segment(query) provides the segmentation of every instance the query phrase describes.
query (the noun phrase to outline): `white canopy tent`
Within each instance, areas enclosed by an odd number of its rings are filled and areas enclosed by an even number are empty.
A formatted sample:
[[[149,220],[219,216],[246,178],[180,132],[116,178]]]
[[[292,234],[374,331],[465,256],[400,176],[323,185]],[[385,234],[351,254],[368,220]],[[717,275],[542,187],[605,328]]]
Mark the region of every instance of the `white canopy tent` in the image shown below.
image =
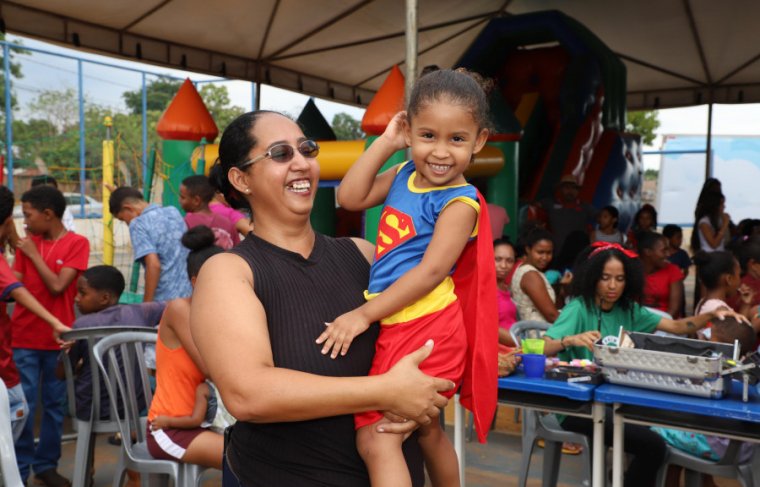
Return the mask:
[[[760,2],[745,0],[718,2],[711,0],[219,0],[3,0],[0,4],[0,29],[94,52],[176,68],[264,83],[340,102],[362,106],[367,105],[393,65],[406,65],[408,83],[421,66],[434,64],[445,67],[454,65],[492,17],[555,9],[564,12],[589,28],[623,60],[627,69],[627,107],[633,110],[708,104],[708,155],[710,151],[712,103],[760,103],[760,46],[756,19],[760,17]]]
[[[2,21],[8,31],[86,50],[178,68],[260,82],[346,103],[366,105],[393,65],[405,63],[406,3],[401,0],[146,0],[117,1],[85,0],[13,0],[0,2]],[[490,18],[556,8],[584,24],[624,60],[628,71],[628,109],[650,109],[714,103],[760,102],[760,35],[755,24],[760,15],[760,3],[750,0],[719,2],[708,0],[582,0],[418,0],[419,66],[431,64],[450,66],[456,62]]]

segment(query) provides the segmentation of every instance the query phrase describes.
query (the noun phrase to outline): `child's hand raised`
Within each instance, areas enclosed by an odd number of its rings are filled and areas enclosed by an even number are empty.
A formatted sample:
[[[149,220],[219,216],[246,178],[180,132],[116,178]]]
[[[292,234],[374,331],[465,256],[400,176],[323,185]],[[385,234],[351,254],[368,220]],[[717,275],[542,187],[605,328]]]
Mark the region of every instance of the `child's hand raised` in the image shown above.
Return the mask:
[[[330,353],[332,359],[335,359],[338,355],[345,356],[354,338],[365,331],[369,328],[370,323],[359,309],[357,309],[339,316],[331,323],[325,323],[327,328],[316,340],[316,344],[324,344],[321,351],[322,355]]]
[[[754,290],[750,286],[743,284],[739,287],[738,291],[740,295],[741,300],[743,304],[748,305],[752,304],[755,294]]]
[[[408,145],[404,135],[404,128],[407,121],[407,111],[401,111],[396,113],[389,123],[381,137],[393,146],[397,150],[407,149]]]

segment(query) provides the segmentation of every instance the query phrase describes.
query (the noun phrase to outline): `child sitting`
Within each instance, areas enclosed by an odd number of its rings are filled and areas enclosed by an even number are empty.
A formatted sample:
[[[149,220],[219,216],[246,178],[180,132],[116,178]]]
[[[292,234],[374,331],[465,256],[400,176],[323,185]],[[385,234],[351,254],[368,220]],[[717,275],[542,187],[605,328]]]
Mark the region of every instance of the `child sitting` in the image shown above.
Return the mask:
[[[195,402],[192,413],[187,416],[176,416],[158,415],[151,423],[151,429],[155,430],[172,428],[179,429],[209,428],[217,433],[222,434],[226,428],[235,422],[234,418],[227,412],[223,405],[216,389],[210,381],[206,380],[198,385],[196,389]]]
[[[238,244],[240,240],[235,224],[228,219],[210,210],[209,205],[214,198],[215,192],[207,177],[202,175],[194,175],[183,180],[179,189],[179,201],[182,208],[187,213],[184,218],[188,229],[201,225],[211,228],[215,236],[215,245],[225,249],[229,249]]]
[[[622,245],[624,242],[624,237],[618,228],[619,212],[617,208],[611,205],[603,208],[597,216],[598,228],[591,233],[591,243],[598,241],[617,243]]]
[[[164,302],[150,302],[135,304],[119,305],[118,301],[125,287],[124,277],[116,267],[105,265],[99,265],[87,269],[77,281],[77,292],[75,303],[81,315],[72,326],[74,330],[98,327],[117,326],[134,326],[155,328],[158,324],[165,307]],[[86,421],[90,419],[92,399],[92,373],[86,341],[82,340],[75,343],[68,352],[68,358],[74,365],[76,372],[75,384],[76,412],[77,419]],[[101,393],[99,418],[106,418],[110,417],[109,400],[105,386],[103,382],[100,388]]]
[[[492,244],[485,203],[480,204],[477,190],[467,183],[463,174],[488,139],[488,98],[476,79],[467,72],[442,70],[427,74],[419,79],[410,95],[408,111],[395,114],[385,131],[352,166],[338,188],[338,203],[349,211],[364,210],[386,201],[380,219],[375,259],[371,267],[367,302],[359,308],[337,317],[317,339],[323,354],[345,355],[354,337],[366,331],[373,322],[380,321],[381,327],[370,375],[385,373],[403,356],[434,338],[436,351],[420,365],[425,374],[452,380],[458,386],[463,381],[469,353],[466,323],[451,274],[468,241],[478,234],[477,250],[487,252],[488,289],[479,298],[484,302],[494,301],[492,321],[486,318],[479,325],[494,347],[483,358],[485,366],[478,374],[484,381],[494,384],[497,373],[497,348],[496,284]],[[404,435],[381,433],[386,421],[380,412],[372,411],[355,415],[358,451],[367,465],[372,486],[409,486],[411,482],[401,450]],[[421,426],[419,440],[433,486],[459,486],[458,464],[455,451],[437,421]],[[484,441],[495,405],[486,388],[480,390],[483,409],[474,406],[480,440]],[[381,167],[394,153],[411,146],[412,160],[378,174]],[[443,394],[453,395],[456,388]]]
[[[694,456],[717,462],[724,456],[728,447],[730,440],[726,438],[681,430],[653,427],[654,431],[661,435],[668,444]],[[732,317],[726,317],[722,321],[716,320],[712,323],[710,341],[715,342],[732,344],[738,339],[742,356],[753,351],[755,340],[755,333],[752,327],[747,324]],[[740,448],[738,463],[747,463],[753,455],[754,445],[750,443],[743,443]],[[666,486],[675,487],[679,486],[680,467],[671,465],[668,472]],[[707,487],[714,485],[708,476],[708,481],[703,484]]]
[[[666,254],[670,263],[677,265],[681,269],[684,279],[688,276],[691,260],[687,252],[681,247],[683,239],[682,230],[680,226],[673,224],[667,224],[663,229],[663,235],[667,240],[668,245],[666,249]]]

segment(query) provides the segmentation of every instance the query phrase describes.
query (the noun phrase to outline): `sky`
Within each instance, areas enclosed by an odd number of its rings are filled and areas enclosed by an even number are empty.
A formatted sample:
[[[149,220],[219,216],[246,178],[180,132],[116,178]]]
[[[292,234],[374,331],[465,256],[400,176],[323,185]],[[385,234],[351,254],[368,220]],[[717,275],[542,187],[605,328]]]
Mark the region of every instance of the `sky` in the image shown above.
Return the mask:
[[[24,79],[14,82],[14,89],[19,99],[21,108],[17,116],[23,118],[29,115],[27,106],[42,90],[53,89],[77,88],[77,61],[40,53],[35,53],[23,60]],[[194,81],[216,80],[227,85],[232,104],[247,109],[252,109],[252,83],[243,81],[224,81],[219,78],[92,54],[18,36],[8,35],[9,40],[18,39],[27,47],[73,56],[126,68],[137,69],[180,78],[189,77]],[[87,98],[98,104],[124,110],[121,93],[127,90],[135,90],[141,88],[141,74],[112,67],[107,67],[83,62],[84,88]],[[651,147],[645,147],[645,151],[662,149],[663,135],[703,135],[707,133],[707,105],[692,107],[660,110],[658,136]],[[713,135],[758,135],[760,131],[760,104],[716,105],[713,110]],[[286,112],[296,117],[308,99],[306,95],[262,85],[261,108]],[[360,120],[363,115],[364,109],[316,98],[316,104],[327,120],[331,121],[335,114],[345,112]],[[644,167],[656,169],[660,167],[661,155],[644,155]]]

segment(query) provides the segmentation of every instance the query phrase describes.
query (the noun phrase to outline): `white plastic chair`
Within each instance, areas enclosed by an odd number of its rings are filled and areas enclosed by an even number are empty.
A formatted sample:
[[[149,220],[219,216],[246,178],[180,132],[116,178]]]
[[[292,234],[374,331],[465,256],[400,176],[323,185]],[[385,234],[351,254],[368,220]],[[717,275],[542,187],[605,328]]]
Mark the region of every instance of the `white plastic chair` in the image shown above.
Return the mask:
[[[67,341],[85,340],[87,344],[88,364],[91,370],[92,385],[91,394],[92,399],[90,409],[89,420],[82,420],[76,417],[77,403],[75,391],[75,379],[71,361],[64,355],[63,362],[67,385],[67,395],[69,411],[74,426],[77,432],[77,438],[72,487],[84,487],[89,484],[89,472],[92,470],[96,435],[104,433],[115,433],[119,431],[118,424],[113,417],[101,417],[102,380],[100,372],[94,359],[93,348],[96,342],[104,337],[128,331],[151,332],[155,333],[155,329],[131,326],[111,326],[109,327],[97,327],[75,330],[62,334],[61,338]]]
[[[4,487],[25,487],[21,479],[17,464],[11,428],[10,407],[7,389],[4,382],[0,379],[0,467],[2,475],[2,479]]]
[[[127,332],[105,337],[94,346],[94,356],[101,374],[108,379],[105,382],[112,409],[117,408],[122,414],[118,415],[112,412],[117,421],[122,438],[122,454],[115,473],[113,487],[120,487],[127,469],[142,473],[142,487],[148,487],[149,475],[159,474],[168,476],[176,487],[197,487],[206,468],[193,464],[153,458],[148,451],[146,440],[146,428],[147,418],[142,415],[136,400],[138,390],[142,389],[148,405],[152,397],[147,371],[143,358],[144,345],[156,343],[156,333],[144,332]],[[134,380],[139,376],[139,381]],[[138,373],[128,373],[134,371]]]
[[[525,487],[529,471],[531,458],[538,439],[544,439],[544,457],[542,477],[542,485],[546,487],[557,486],[561,458],[562,443],[567,442],[579,444],[583,447],[582,453],[584,464],[584,483],[590,486],[592,466],[592,459],[589,441],[586,435],[567,431],[563,429],[553,414],[545,415],[530,409],[524,409],[522,425],[522,457],[518,479],[518,486]],[[519,346],[523,338],[541,338],[551,325],[545,322],[526,320],[513,324],[510,330],[514,343]]]

